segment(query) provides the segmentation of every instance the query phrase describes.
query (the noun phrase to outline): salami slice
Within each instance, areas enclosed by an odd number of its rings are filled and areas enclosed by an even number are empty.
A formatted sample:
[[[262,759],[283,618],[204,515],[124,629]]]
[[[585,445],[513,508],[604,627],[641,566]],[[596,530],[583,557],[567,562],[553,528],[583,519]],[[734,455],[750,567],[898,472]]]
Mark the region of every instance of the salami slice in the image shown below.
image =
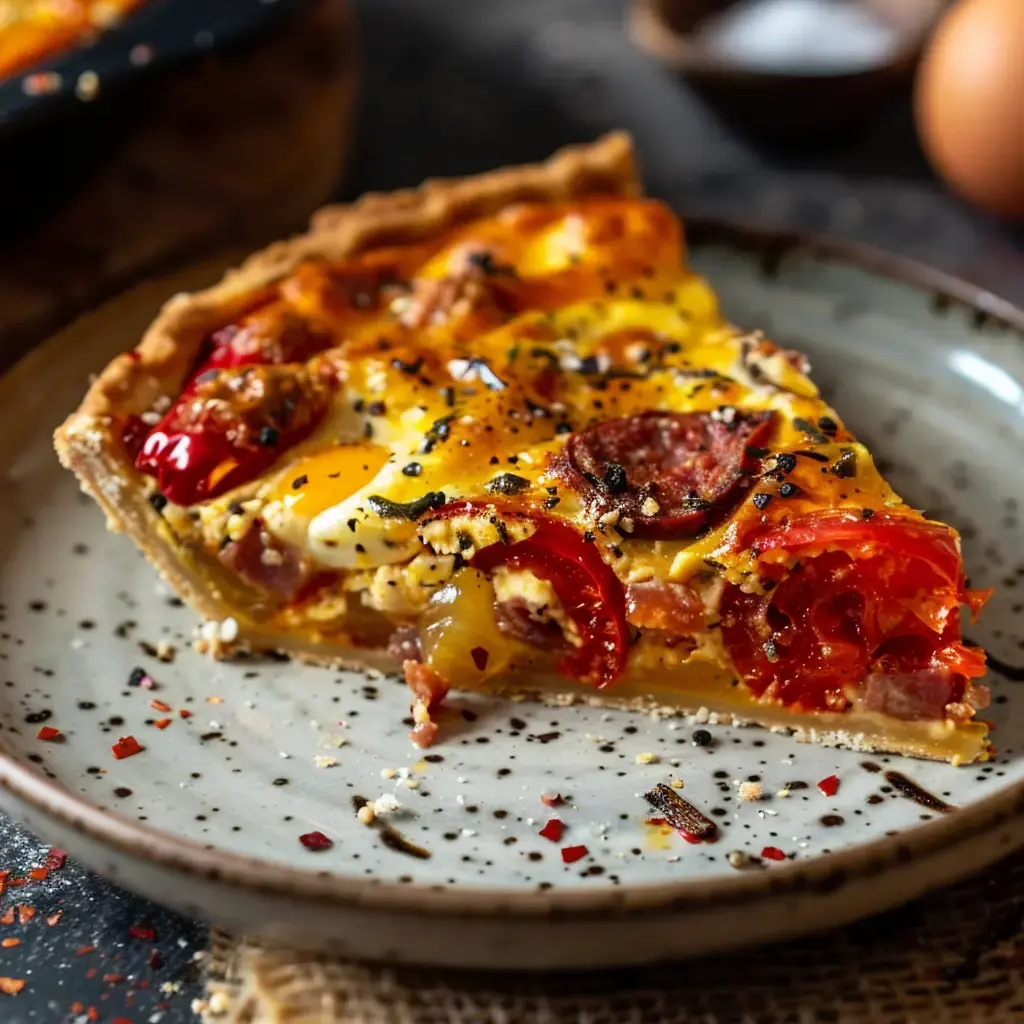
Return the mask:
[[[720,520],[740,502],[755,481],[760,464],[747,448],[759,446],[769,433],[773,414],[769,411],[747,412],[730,407],[712,412],[690,413],[651,412],[612,420],[591,427],[570,437],[557,469],[564,480],[592,502],[598,515],[617,510],[622,531],[635,537],[669,539],[691,536]]]

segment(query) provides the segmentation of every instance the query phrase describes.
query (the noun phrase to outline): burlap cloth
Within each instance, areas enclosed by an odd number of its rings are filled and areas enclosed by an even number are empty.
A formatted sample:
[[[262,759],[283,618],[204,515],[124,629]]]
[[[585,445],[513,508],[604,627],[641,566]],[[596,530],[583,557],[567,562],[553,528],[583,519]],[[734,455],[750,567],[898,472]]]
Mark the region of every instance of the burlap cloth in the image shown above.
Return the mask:
[[[839,930],[797,941],[682,963],[619,971],[542,975],[460,972],[342,963],[327,958],[269,948],[214,932],[203,1013],[208,1024],[566,1024],[812,1024],[956,1024],[1024,1021],[1024,855],[1017,855],[978,878],[937,893],[901,909]]]

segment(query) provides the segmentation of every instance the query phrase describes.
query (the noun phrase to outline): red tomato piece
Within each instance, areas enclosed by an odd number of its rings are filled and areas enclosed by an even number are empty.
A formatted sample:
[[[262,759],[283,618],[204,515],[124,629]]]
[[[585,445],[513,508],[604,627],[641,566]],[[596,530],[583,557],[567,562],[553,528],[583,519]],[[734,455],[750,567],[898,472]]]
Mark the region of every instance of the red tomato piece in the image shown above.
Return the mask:
[[[571,864],[581,859],[589,853],[588,848],[584,845],[578,845],[565,847],[561,849],[561,855],[562,859],[565,864]]]
[[[539,830],[539,835],[553,842],[559,842],[563,835],[565,828],[564,824],[560,819],[552,818]]]
[[[837,509],[805,515],[787,524],[748,532],[736,543],[757,555],[765,595],[749,594],[728,583],[722,602],[723,637],[738,672],[757,696],[769,695],[787,706],[840,711],[847,708],[847,687],[864,685],[861,693],[868,708],[906,719],[943,718],[946,705],[962,701],[968,679],[984,674],[984,653],[961,643],[959,606],[962,602],[984,603],[984,596],[964,588],[962,564],[955,533],[942,525],[879,511],[867,520],[854,511]],[[776,550],[790,558],[763,558]]]
[[[144,749],[133,736],[121,737],[111,748],[114,758],[120,760],[134,755],[140,752]]]
[[[530,519],[536,530],[526,539],[508,545],[497,543],[477,551],[469,563],[486,574],[501,566],[530,571],[539,578],[550,582],[568,615],[576,625],[583,640],[581,647],[573,647],[559,664],[559,669],[569,677],[602,688],[614,682],[624,670],[630,642],[625,605],[624,588],[612,569],[601,557],[594,543],[586,541],[571,524],[541,513],[516,511],[516,516]],[[465,515],[495,515],[496,502],[477,499],[450,502],[433,514],[442,517]]]

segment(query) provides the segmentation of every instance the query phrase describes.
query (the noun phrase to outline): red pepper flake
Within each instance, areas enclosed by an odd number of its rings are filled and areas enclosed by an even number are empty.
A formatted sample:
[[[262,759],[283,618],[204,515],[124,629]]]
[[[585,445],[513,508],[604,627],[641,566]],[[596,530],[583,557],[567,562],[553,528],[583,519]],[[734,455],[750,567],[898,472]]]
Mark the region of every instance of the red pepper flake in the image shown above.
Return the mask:
[[[85,972],[85,976],[87,979],[91,979],[95,977],[98,973],[98,969],[94,967],[89,969]]]
[[[60,848],[55,847],[48,851],[45,863],[45,867],[52,871],[58,870],[64,866],[68,855],[66,851]]]
[[[24,905],[19,905],[15,908],[17,913],[19,922],[21,924],[25,924],[35,916],[36,912],[35,907]]]
[[[122,1017],[117,1017],[112,1020],[110,1024],[133,1024],[133,1022],[126,1018]]]
[[[118,741],[111,749],[115,759],[123,759],[134,755],[140,752],[144,749],[133,736],[120,737]]]
[[[87,1019],[92,1022],[95,1022],[99,1020],[99,1012],[95,1006],[90,1005],[86,1012]]]
[[[84,1004],[79,1001],[74,1001],[71,1005],[69,1009],[72,1014],[78,1014],[83,1012],[85,1008]]]
[[[840,783],[838,776],[833,775],[823,779],[817,783],[817,787],[822,794],[827,797],[835,796],[839,789]]]
[[[776,861],[781,861],[786,859],[786,854],[780,848],[769,846],[765,846],[761,852],[761,858]]]
[[[564,803],[563,797],[557,793],[545,793],[541,795],[541,803],[548,807],[554,807],[559,806]]]
[[[706,841],[714,841],[714,838],[705,839],[705,838],[683,830],[677,830],[680,836],[688,843],[694,845],[700,844]]]
[[[559,842],[564,834],[565,826],[561,820],[556,818],[551,818],[539,831],[539,835],[555,843]]]
[[[41,868],[36,868],[29,871],[28,876],[30,879],[38,881],[44,881],[48,877],[49,871],[46,867]]]
[[[170,705],[162,701],[154,699],[150,701],[150,707],[155,710],[162,712],[169,712],[173,709]]]
[[[155,970],[161,968],[164,962],[159,951],[154,949],[151,952],[149,956],[148,963],[149,968]]]
[[[167,728],[172,722],[172,718],[164,718],[153,721],[153,725],[158,729],[163,730]]]
[[[584,845],[563,847],[561,850],[562,861],[566,864],[571,864],[581,859],[589,853],[588,848]]]
[[[45,741],[56,742],[63,739],[63,733],[58,729],[47,726],[42,726],[37,734],[37,739]]]
[[[9,879],[8,885],[11,887],[22,887],[28,884],[29,879],[26,877],[17,877]]]
[[[19,938],[13,937],[8,937],[0,941],[0,945],[4,948],[12,948],[18,946],[21,941]]]
[[[80,956],[88,954],[95,950],[95,945],[87,945],[79,948],[76,952],[76,956]]]
[[[14,923],[15,915],[15,911],[13,907],[10,907],[0,918],[0,924],[9,925]]]
[[[483,647],[477,646],[471,649],[470,653],[477,670],[482,672],[486,669],[489,659],[489,651]]]
[[[129,935],[133,938],[145,941],[154,941],[156,937],[155,929],[148,926],[134,925],[129,928]]]
[[[299,840],[302,845],[308,849],[316,851],[321,851],[329,849],[334,845],[332,840],[322,833],[317,831],[299,835]]]
[[[58,911],[45,919],[48,926],[52,927],[58,924],[62,916],[63,911]]]
[[[123,973],[109,973],[102,976],[101,980],[106,983],[116,984],[124,980],[125,976]]]
[[[14,995],[19,993],[26,987],[26,981],[22,979],[0,976],[0,992],[10,995]]]
[[[183,719],[187,719],[192,717],[192,712],[187,709],[183,708],[179,710],[179,716]]]

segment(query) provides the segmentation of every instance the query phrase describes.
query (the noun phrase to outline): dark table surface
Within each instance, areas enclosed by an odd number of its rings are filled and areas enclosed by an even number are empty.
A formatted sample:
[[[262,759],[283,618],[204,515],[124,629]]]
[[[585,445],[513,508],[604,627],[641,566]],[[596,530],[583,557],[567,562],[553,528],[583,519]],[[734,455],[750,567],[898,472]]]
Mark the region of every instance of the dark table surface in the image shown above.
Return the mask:
[[[465,173],[542,157],[564,142],[589,140],[606,129],[626,126],[636,138],[649,190],[674,202],[684,213],[712,215],[820,232],[871,244],[941,266],[1024,305],[1024,233],[993,221],[949,196],[932,177],[914,140],[908,95],[900,93],[831,148],[780,152],[753,145],[686,87],[632,46],[623,32],[622,0],[355,0],[366,65],[360,126],[344,196],[413,184],[427,176]],[[93,1006],[99,1020],[175,1024],[192,1019],[191,1001],[201,995],[195,955],[205,948],[205,929],[109,885],[71,862],[32,888],[12,888],[0,900],[0,912],[22,903],[36,908],[32,920],[0,927],[2,938],[20,938],[20,944],[0,950],[0,975],[27,980],[18,997],[0,996],[0,1021],[10,1024],[86,1021]],[[0,817],[0,867],[18,877],[43,860],[47,846]]]

